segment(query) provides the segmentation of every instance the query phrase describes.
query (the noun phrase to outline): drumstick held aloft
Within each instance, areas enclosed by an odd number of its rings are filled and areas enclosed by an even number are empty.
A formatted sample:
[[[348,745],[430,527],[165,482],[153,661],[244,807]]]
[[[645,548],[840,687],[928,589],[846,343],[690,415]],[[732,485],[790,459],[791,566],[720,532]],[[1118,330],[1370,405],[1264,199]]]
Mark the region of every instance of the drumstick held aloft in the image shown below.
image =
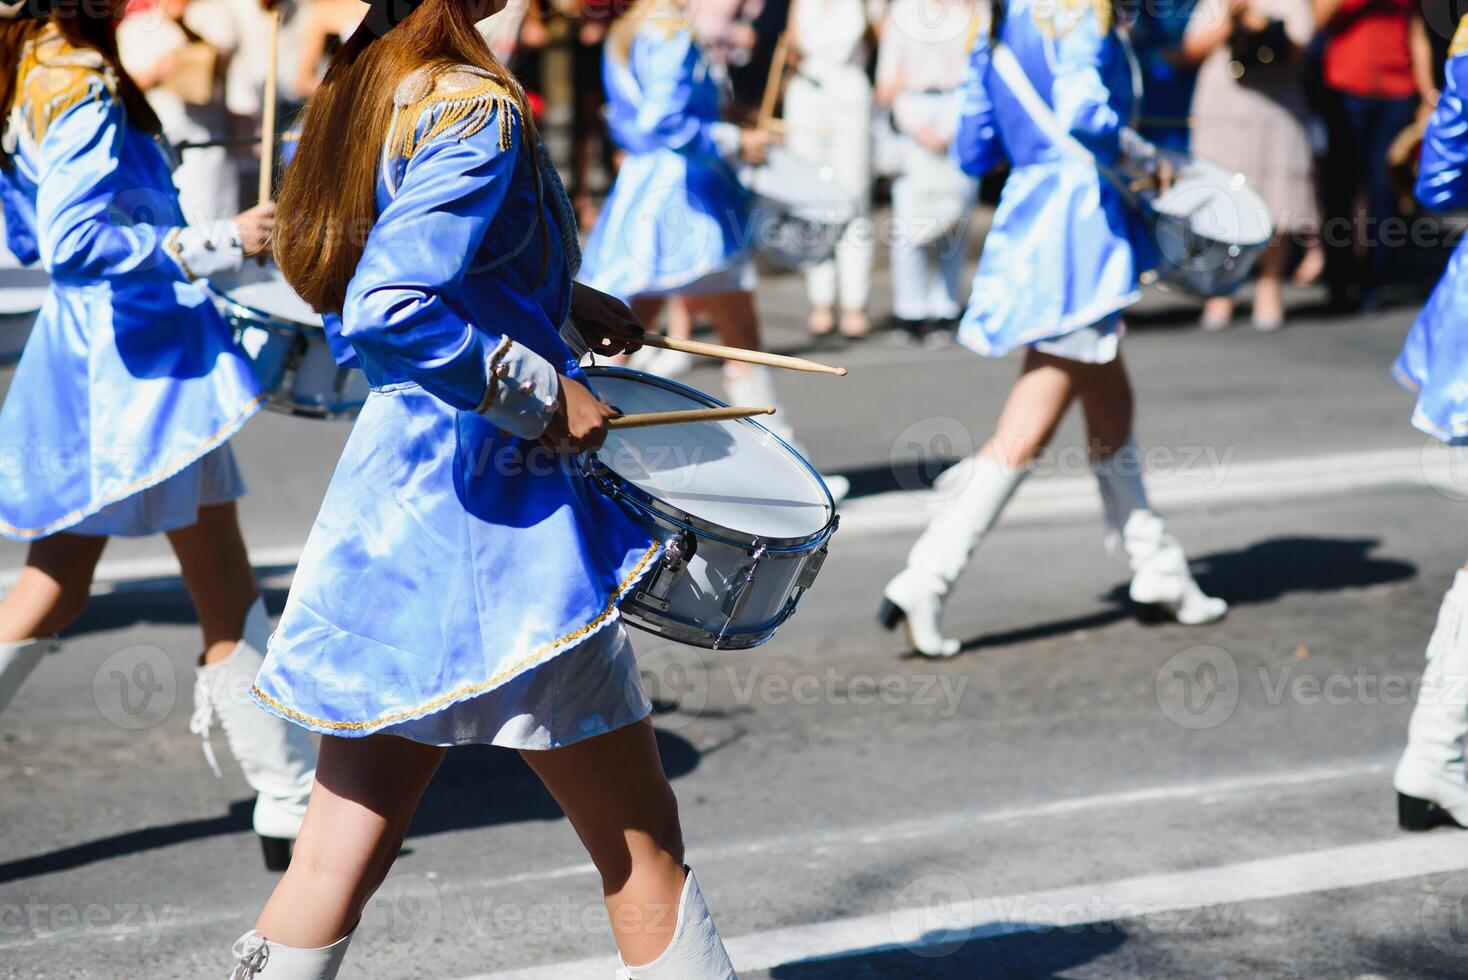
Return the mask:
[[[775,414],[776,410],[773,406],[759,407],[729,407],[644,413],[623,416],[609,420],[608,425],[609,429],[626,429],[675,424],[735,420],[754,416]]]
[[[641,338],[641,343],[645,346],[671,350],[695,355],[811,373],[820,373],[845,377],[848,373],[846,368],[832,366],[803,358],[769,353],[695,341],[684,340],[648,333]]]

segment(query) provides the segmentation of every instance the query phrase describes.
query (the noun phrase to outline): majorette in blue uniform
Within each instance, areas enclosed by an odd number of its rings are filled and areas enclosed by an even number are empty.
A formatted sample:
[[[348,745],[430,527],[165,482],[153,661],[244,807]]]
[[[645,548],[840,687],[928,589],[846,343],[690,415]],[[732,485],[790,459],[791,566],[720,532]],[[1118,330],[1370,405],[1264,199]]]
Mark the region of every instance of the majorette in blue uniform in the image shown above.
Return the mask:
[[[326,316],[326,330],[340,361],[362,367],[372,387],[327,490],[253,695],[266,709],[311,730],[351,738],[385,730],[436,745],[480,741],[522,748],[552,748],[636,721],[649,712],[615,603],[654,564],[659,546],[615,504],[588,486],[566,457],[551,454],[535,442],[558,406],[559,374],[584,381],[577,357],[559,333],[569,311],[575,241],[569,204],[549,164],[536,168],[522,129],[517,99],[494,78],[468,67],[418,71],[399,86],[392,142],[385,151],[376,191],[378,216],[348,289],[342,316]]]
[[[1436,625],[1428,642],[1421,688],[1409,724],[1407,745],[1394,773],[1400,827],[1409,830],[1426,830],[1445,823],[1468,827],[1468,770],[1463,753],[1468,727],[1468,565],[1462,567],[1443,598]],[[1459,243],[1441,280],[1415,322],[1393,369],[1396,379],[1419,396],[1412,418],[1414,426],[1450,444],[1468,444],[1468,250],[1468,241]],[[1463,19],[1450,46],[1444,89],[1426,129],[1416,185],[1417,199],[1434,210],[1468,206],[1468,68],[1468,18]]]
[[[739,127],[720,120],[721,89],[681,10],[669,0],[654,5],[645,16],[635,10],[626,16],[640,18],[624,51],[616,31],[607,45],[603,69],[607,98],[606,114],[613,140],[627,153],[584,250],[584,281],[625,301],[639,295],[721,291],[753,288],[742,271],[754,244],[750,220],[750,202],[729,161],[740,154]]]
[[[9,248],[25,263],[41,262],[53,281],[0,412],[0,535],[28,541],[62,531],[95,535],[143,535],[192,525],[200,505],[224,503],[245,492],[225,441],[259,408],[261,397],[253,373],[198,278],[239,266],[241,254],[233,222],[191,228],[182,218],[167,156],[152,137],[129,124],[109,69],[98,53],[71,47],[52,25],[23,52],[16,102],[5,130],[14,166],[0,173]]]
[[[1468,441],[1468,238],[1458,244],[1441,279],[1414,324],[1392,371],[1400,383],[1418,396],[1412,422],[1418,429],[1456,445]],[[1420,203],[1435,211],[1468,207],[1468,90],[1468,32],[1460,25],[1446,65],[1446,84],[1425,133],[1415,190]]]
[[[1000,34],[1063,129],[1092,153],[1084,156],[1050,139],[992,69],[988,26],[978,29],[962,91],[962,116],[951,152],[965,172],[982,177],[1007,158],[1011,166],[973,282],[958,340],[977,353],[998,357],[1031,343],[1076,360],[1106,361],[1115,356],[1120,324],[1119,311],[1139,298],[1139,277],[1156,264],[1156,253],[1145,225],[1099,172],[1096,163],[1114,166],[1121,155],[1123,134],[1137,96],[1125,51],[1112,28],[1109,2],[1017,0],[1007,6]],[[1055,348],[1058,339],[1080,331],[1085,334]]]

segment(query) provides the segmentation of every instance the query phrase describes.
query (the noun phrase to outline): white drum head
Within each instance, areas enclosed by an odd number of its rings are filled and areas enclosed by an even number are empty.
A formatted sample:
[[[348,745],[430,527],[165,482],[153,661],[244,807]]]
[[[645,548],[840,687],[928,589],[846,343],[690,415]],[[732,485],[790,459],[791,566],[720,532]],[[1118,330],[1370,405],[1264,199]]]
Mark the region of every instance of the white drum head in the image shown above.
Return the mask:
[[[1194,158],[1182,168],[1168,191],[1153,202],[1153,207],[1158,213],[1186,220],[1192,233],[1210,241],[1243,247],[1257,246],[1268,242],[1273,233],[1273,219],[1269,206],[1247,183],[1245,177],[1205,160]]]
[[[769,150],[764,165],[746,168],[741,174],[741,181],[751,190],[762,197],[779,202],[792,214],[807,219],[835,223],[843,223],[850,220],[855,211],[855,204],[850,195],[836,184],[833,169],[829,165],[819,166],[800,159],[784,148],[774,147]]]
[[[615,474],[650,495],[702,521],[745,534],[774,539],[798,539],[820,532],[832,519],[830,499],[820,481],[801,458],[765,429],[745,419],[613,431],[596,457]],[[597,395],[627,414],[709,408],[715,401],[652,376],[623,372],[613,374],[593,369],[588,372]]]
[[[216,291],[232,302],[280,320],[319,329],[323,327],[322,317],[294,292],[276,266],[261,267],[248,262],[240,272],[214,278],[211,282]]]

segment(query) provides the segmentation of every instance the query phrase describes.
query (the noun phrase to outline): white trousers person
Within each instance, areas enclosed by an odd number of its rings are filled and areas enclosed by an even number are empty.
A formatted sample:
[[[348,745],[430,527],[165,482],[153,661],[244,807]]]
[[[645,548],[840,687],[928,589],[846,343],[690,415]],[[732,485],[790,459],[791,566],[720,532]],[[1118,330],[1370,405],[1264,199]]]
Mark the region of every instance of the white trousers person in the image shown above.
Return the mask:
[[[1468,740],[1468,566],[1457,571],[1452,585],[1443,598],[1437,622],[1427,645],[1425,670],[1408,731],[1408,743],[1394,774],[1400,826],[1408,830],[1425,830],[1444,824],[1468,825],[1468,769],[1465,765],[1465,744]]]
[[[808,299],[815,309],[840,307],[843,311],[864,311],[868,301],[874,253],[874,234],[869,213],[872,177],[872,87],[863,70],[847,66],[823,66],[818,78],[800,74],[792,79],[785,95],[786,145],[798,158],[829,171],[833,180],[857,205],[856,215],[838,241],[833,258],[805,269]]]

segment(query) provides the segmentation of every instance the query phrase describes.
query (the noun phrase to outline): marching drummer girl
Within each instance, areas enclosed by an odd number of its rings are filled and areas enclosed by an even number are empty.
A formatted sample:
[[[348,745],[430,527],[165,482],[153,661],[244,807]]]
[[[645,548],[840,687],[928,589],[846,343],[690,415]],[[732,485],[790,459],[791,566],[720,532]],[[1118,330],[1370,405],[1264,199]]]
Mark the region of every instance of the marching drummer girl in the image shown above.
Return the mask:
[[[326,315],[327,334],[343,359],[361,365],[373,388],[349,438],[302,556],[287,605],[252,696],[271,713],[322,735],[316,786],[292,863],[252,930],[235,945],[233,978],[297,979],[335,977],[365,904],[388,873],[421,795],[450,744],[490,743],[519,750],[565,811],[597,866],[621,957],[635,980],[723,980],[735,976],[694,877],[684,866],[677,804],[661,764],[618,600],[655,566],[660,549],[623,509],[587,484],[566,454],[599,446],[614,411],[592,394],[560,329],[571,316],[592,348],[611,354],[635,348],[639,329],[622,303],[571,281],[578,259],[572,210],[527,112],[524,94],[474,29],[483,5],[465,0],[380,1],[335,57],[307,109],[298,153],[284,180],[275,257],[297,293]]]
[[[695,41],[684,0],[640,0],[612,26],[604,59],[608,122],[614,141],[627,152],[584,251],[585,281],[629,303],[640,322],[653,324],[669,297],[683,297],[693,315],[708,314],[725,345],[754,350],[760,349],[760,326],[753,293],[757,282],[752,253],[755,244],[750,202],[731,165],[740,160],[762,163],[773,140],[768,130],[741,127],[720,119],[721,88],[712,65]],[[724,385],[731,403],[750,405],[779,405],[768,367],[728,363],[724,371]],[[764,424],[799,449],[783,412]],[[843,477],[826,477],[834,498],[843,498],[848,485]]]
[[[1145,228],[1098,171],[1097,162],[1156,171],[1153,149],[1124,127],[1134,96],[1128,64],[1114,32],[1109,5],[1073,0],[1057,4],[1015,0],[975,40],[963,89],[963,110],[953,152],[969,175],[981,176],[1007,155],[1013,168],[1002,194],[961,326],[959,341],[980,355],[995,357],[1023,348],[1023,366],[991,438],[975,457],[946,474],[940,486],[949,496],[908,557],[907,567],[887,585],[880,620],[890,629],[904,622],[916,650],[930,656],[952,656],[961,645],[940,632],[943,600],[1074,400],[1081,401],[1107,521],[1124,546],[1133,574],[1129,592],[1134,604],[1194,626],[1222,618],[1227,604],[1200,591],[1183,551],[1148,502],[1133,436],[1133,395],[1120,351],[1121,311],[1138,297],[1138,276],[1154,262]],[[1065,146],[1046,133],[1074,137]]]
[[[184,224],[155,116],[137,85],[118,64],[113,11],[97,4],[68,5],[51,14],[49,0],[31,0],[0,12],[0,100],[9,112],[0,153],[0,192],[10,248],[26,263],[42,262],[53,282],[0,413],[0,535],[31,543],[25,566],[0,607],[0,708],[8,702],[60,632],[82,612],[107,537],[167,533],[199,616],[205,642],[197,676],[194,730],[206,739],[216,718],[257,797],[253,820],[271,866],[282,867],[304,814],[315,750],[304,734],[255,707],[242,693],[259,666],[270,630],[236,520],[235,501],[245,489],[227,441],[259,407],[261,397],[251,370],[198,278],[226,270],[265,248],[274,215],[269,204],[207,227]]]
[[[1426,652],[1427,660],[1419,697],[1410,720],[1407,746],[1394,774],[1401,827],[1408,830],[1424,830],[1447,823],[1468,827],[1468,776],[1463,749],[1468,731],[1468,576],[1468,563],[1464,563],[1444,597]],[[1417,319],[1393,370],[1399,382],[1418,395],[1412,424],[1449,445],[1468,445],[1468,264],[1468,242],[1461,240],[1443,277]],[[1445,87],[1426,128],[1416,186],[1417,198],[1430,209],[1445,210],[1468,208],[1468,18],[1463,19],[1450,45]]]

